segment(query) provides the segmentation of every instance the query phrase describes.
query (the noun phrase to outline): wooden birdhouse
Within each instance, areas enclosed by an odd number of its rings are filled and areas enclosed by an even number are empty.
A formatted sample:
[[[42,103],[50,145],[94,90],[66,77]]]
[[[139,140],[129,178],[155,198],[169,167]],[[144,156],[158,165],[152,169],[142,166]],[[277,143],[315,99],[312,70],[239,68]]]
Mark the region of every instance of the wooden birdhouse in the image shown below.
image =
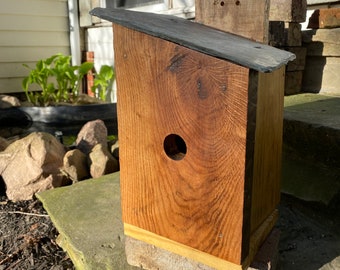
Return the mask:
[[[120,167],[121,197],[124,231],[127,236],[137,240],[205,264],[216,269],[240,269],[248,265],[256,250],[276,222],[276,207],[279,201],[285,64],[295,56],[289,53],[199,24],[175,17],[122,10],[114,10],[95,8],[91,14],[113,22],[114,40],[114,49],[118,94],[118,125],[120,145]]]

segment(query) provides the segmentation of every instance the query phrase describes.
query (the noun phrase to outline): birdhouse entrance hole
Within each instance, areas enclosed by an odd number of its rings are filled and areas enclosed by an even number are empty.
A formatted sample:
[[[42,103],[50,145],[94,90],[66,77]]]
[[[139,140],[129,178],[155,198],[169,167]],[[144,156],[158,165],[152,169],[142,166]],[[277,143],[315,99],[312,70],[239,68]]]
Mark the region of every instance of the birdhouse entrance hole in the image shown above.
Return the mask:
[[[176,134],[171,134],[165,137],[163,147],[164,145],[164,150],[167,156],[172,159],[175,160],[179,160],[183,159],[186,154],[187,150],[186,144],[182,137]]]

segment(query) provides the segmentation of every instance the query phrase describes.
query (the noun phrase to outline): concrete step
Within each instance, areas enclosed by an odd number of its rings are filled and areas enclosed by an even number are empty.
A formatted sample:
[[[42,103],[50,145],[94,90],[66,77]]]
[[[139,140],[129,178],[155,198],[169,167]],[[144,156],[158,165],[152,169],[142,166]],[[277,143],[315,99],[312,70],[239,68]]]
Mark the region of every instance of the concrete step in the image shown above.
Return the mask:
[[[339,167],[340,163],[340,96],[335,96],[315,94],[299,94],[285,97],[284,118],[284,144],[294,149],[302,155],[313,160],[318,161],[331,166]]]
[[[284,128],[283,137],[284,141],[283,154],[283,162],[282,191],[304,200],[321,202],[332,207],[339,201],[340,195],[340,96],[335,96],[315,94],[299,94],[285,97],[284,118]]]

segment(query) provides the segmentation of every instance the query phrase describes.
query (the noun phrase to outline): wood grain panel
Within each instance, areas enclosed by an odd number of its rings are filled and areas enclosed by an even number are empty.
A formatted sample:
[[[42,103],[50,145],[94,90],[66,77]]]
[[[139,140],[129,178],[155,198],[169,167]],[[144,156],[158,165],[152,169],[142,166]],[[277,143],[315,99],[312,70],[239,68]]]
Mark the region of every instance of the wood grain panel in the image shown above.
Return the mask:
[[[114,33],[118,96],[118,109],[120,148],[123,222],[240,265],[241,256],[244,198],[246,158],[248,87],[249,70],[245,68],[133,30],[114,24]],[[168,134],[177,134],[185,141],[187,150],[183,160],[174,160],[165,155],[164,140]]]
[[[249,105],[248,112],[256,114],[255,154],[251,149],[254,145],[249,137],[247,148],[248,154],[254,153],[253,157],[249,155],[247,157],[248,164],[253,164],[250,159],[254,159],[254,166],[253,170],[247,168],[247,174],[253,178],[252,182],[251,203],[247,203],[246,196],[245,201],[244,217],[245,219],[249,216],[247,211],[251,211],[250,219],[251,227],[250,232],[247,231],[248,227],[244,226],[243,233],[244,238],[249,232],[253,242],[258,242],[258,247],[274,225],[274,223],[267,223],[263,226],[269,226],[268,228],[257,230],[261,225],[275,210],[279,201],[280,195],[280,186],[282,143],[283,105],[284,81],[285,72],[283,67],[271,73],[251,72],[249,84],[249,96],[253,93],[258,96],[249,100],[257,101],[253,108]],[[244,5],[245,1],[210,1],[196,0],[196,20],[203,23],[221,30],[233,33],[262,42],[267,42],[268,24],[268,13],[269,1],[249,1]],[[246,250],[250,247],[244,246],[242,250]],[[247,130],[252,130],[249,126]],[[252,28],[251,23],[256,29]],[[248,126],[252,123],[249,121]]]
[[[219,29],[263,43],[268,43],[269,24],[268,20],[269,14],[269,0],[246,1],[244,0],[235,1],[209,0],[196,0],[196,15],[195,20],[200,23]]]
[[[282,150],[283,109],[284,88],[285,74],[285,68],[283,67],[270,74],[259,73],[257,105],[256,126],[253,181],[252,186],[253,187],[251,225],[253,233],[260,225],[276,208],[280,199],[281,160]]]

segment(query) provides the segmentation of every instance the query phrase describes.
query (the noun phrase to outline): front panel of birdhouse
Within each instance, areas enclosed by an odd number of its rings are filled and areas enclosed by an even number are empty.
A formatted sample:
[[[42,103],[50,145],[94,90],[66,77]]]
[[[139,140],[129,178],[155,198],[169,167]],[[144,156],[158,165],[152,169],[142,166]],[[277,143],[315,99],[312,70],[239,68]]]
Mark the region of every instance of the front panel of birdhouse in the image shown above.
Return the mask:
[[[250,188],[253,150],[255,113],[251,113],[255,105],[256,89],[249,89],[250,70],[227,61],[212,57],[168,41],[114,24],[115,55],[118,93],[118,110],[120,147],[122,211],[125,228],[138,228],[196,250],[239,264],[246,258],[249,244]],[[129,235],[129,229],[124,232]]]

